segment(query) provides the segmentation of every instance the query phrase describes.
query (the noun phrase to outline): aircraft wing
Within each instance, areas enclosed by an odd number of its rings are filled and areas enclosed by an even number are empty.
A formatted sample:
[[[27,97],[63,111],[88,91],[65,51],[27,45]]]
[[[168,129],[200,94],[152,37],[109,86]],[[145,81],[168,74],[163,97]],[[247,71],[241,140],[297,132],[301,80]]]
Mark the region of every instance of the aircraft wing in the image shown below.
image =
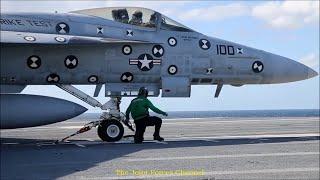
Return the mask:
[[[83,36],[67,35],[55,34],[35,33],[25,32],[5,31],[1,31],[1,36],[0,41],[1,43],[14,44],[94,44],[115,43],[137,43],[158,44],[162,44],[160,43],[159,43],[144,41],[129,40],[112,38],[98,37]]]

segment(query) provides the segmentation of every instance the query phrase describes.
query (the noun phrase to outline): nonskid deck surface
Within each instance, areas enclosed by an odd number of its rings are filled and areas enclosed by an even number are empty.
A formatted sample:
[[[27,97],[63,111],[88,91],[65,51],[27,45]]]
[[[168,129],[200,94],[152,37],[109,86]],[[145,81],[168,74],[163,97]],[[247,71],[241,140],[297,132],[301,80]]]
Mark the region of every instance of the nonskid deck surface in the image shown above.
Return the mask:
[[[78,130],[86,122],[74,120],[41,127],[9,130],[1,130],[1,179],[50,179],[54,178],[69,179],[114,179],[121,178],[125,179],[154,177],[166,179],[171,178],[191,179],[200,178],[260,178],[264,177],[269,179],[278,178],[315,179],[319,178],[319,117],[312,117],[304,118],[294,117],[290,118],[233,118],[227,120],[216,118],[164,120],[161,132],[166,141],[158,142],[152,140],[153,127],[148,127],[145,136],[146,141],[142,144],[132,144],[132,138],[125,138],[118,142],[112,143],[103,142],[97,137],[95,129],[72,138],[67,142],[55,144],[55,140],[60,139]],[[126,130],[125,135],[133,134],[130,130]]]

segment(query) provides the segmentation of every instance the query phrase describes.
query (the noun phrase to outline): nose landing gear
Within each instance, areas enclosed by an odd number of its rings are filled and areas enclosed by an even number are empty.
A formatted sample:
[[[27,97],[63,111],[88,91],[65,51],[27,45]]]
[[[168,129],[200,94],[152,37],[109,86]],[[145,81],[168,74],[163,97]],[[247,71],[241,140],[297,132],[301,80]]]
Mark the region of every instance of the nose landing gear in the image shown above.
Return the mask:
[[[104,111],[100,117],[100,119],[96,121],[93,121],[84,125],[81,129],[74,133],[66,137],[61,140],[56,141],[55,143],[64,142],[69,138],[74,136],[78,134],[86,132],[90,130],[94,127],[97,127],[97,131],[98,135],[101,140],[109,142],[113,142],[118,141],[123,138],[124,128],[123,124],[129,128],[130,130],[134,131],[133,125],[128,121],[125,120],[125,115],[120,112],[121,97],[111,97],[110,100],[103,105],[95,99],[76,88],[70,85],[63,85],[59,84],[58,87],[62,89],[85,102],[94,107],[99,107]],[[126,137],[132,136],[131,134]]]
[[[125,120],[125,116],[124,114],[120,112],[120,109],[121,97],[113,97],[100,108],[103,110],[108,110],[102,114],[100,118],[102,120],[99,126],[98,127],[98,135],[103,141],[112,142],[120,140],[123,136],[124,132],[124,129],[122,123],[127,126],[130,130],[134,131],[133,126],[130,122]]]

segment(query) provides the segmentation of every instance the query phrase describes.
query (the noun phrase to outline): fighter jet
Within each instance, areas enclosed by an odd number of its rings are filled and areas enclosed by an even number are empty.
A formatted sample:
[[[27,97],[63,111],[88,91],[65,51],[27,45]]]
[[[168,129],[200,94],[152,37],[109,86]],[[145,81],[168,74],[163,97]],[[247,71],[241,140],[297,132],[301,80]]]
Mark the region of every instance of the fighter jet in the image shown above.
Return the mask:
[[[119,111],[120,97],[127,97],[136,96],[139,88],[143,86],[149,89],[149,96],[159,96],[160,92],[162,97],[190,97],[191,85],[218,85],[214,97],[218,97],[223,85],[241,86],[248,84],[267,84],[284,83],[302,80],[317,76],[317,72],[291,59],[239,44],[204,35],[181,24],[158,12],[146,8],[128,7],[110,7],[74,11],[69,13],[13,13],[1,14],[1,128],[19,128],[36,126],[59,122],[76,116],[86,111],[83,106],[61,99],[35,95],[19,94],[28,85],[55,85],[93,106],[106,110],[104,122],[99,124],[98,131],[99,135],[103,140],[112,141],[120,139],[123,134],[123,127],[119,120]],[[112,99],[103,105],[92,97],[71,85],[96,85],[94,97],[98,96],[103,84],[105,88],[105,96]]]

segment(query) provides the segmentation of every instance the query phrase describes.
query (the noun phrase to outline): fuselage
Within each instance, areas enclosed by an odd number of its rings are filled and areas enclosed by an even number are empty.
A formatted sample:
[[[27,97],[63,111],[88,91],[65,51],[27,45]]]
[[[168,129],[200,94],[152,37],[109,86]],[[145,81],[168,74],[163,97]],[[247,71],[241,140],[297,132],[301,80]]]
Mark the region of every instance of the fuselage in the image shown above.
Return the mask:
[[[121,76],[125,71],[134,74],[134,83],[161,83],[161,76],[173,76],[169,71],[169,66],[173,66],[174,77],[188,77],[191,85],[202,84],[216,84],[220,82],[233,85],[281,83],[305,79],[317,75],[314,71],[296,61],[253,48],[207,36],[194,31],[175,31],[163,29],[159,23],[156,28],[147,28],[116,22],[98,17],[72,13],[68,14],[33,14],[2,14],[1,19],[1,31],[11,31],[35,33],[29,35],[36,38],[38,33],[57,34],[57,24],[64,23],[68,25],[69,29],[67,34],[78,36],[84,36],[144,41],[153,43],[142,43],[133,45],[126,43],[105,44],[57,45],[44,44],[40,46],[36,44],[1,44],[1,84],[7,84],[44,85],[48,84],[47,77],[51,74],[59,74],[59,84],[92,84],[89,77],[94,77],[98,79],[96,83],[123,83]],[[153,59],[161,59],[161,64],[155,64],[149,71],[142,71],[130,63],[130,59],[134,60],[143,54],[152,54],[152,47],[157,44],[162,45],[164,52],[161,57],[153,57]],[[27,59],[31,56],[41,57],[41,67],[34,69],[27,67]],[[64,61],[68,56],[77,58],[79,62],[75,68],[67,68]],[[123,53],[123,47],[127,44],[133,49],[129,56]],[[170,38],[174,38],[176,45],[170,45]],[[127,30],[133,31],[133,36],[127,36]],[[201,47],[203,39],[206,43],[205,49]],[[98,27],[103,29],[103,33],[97,33]],[[255,63],[259,61],[262,65]],[[262,69],[259,73],[260,65]]]

